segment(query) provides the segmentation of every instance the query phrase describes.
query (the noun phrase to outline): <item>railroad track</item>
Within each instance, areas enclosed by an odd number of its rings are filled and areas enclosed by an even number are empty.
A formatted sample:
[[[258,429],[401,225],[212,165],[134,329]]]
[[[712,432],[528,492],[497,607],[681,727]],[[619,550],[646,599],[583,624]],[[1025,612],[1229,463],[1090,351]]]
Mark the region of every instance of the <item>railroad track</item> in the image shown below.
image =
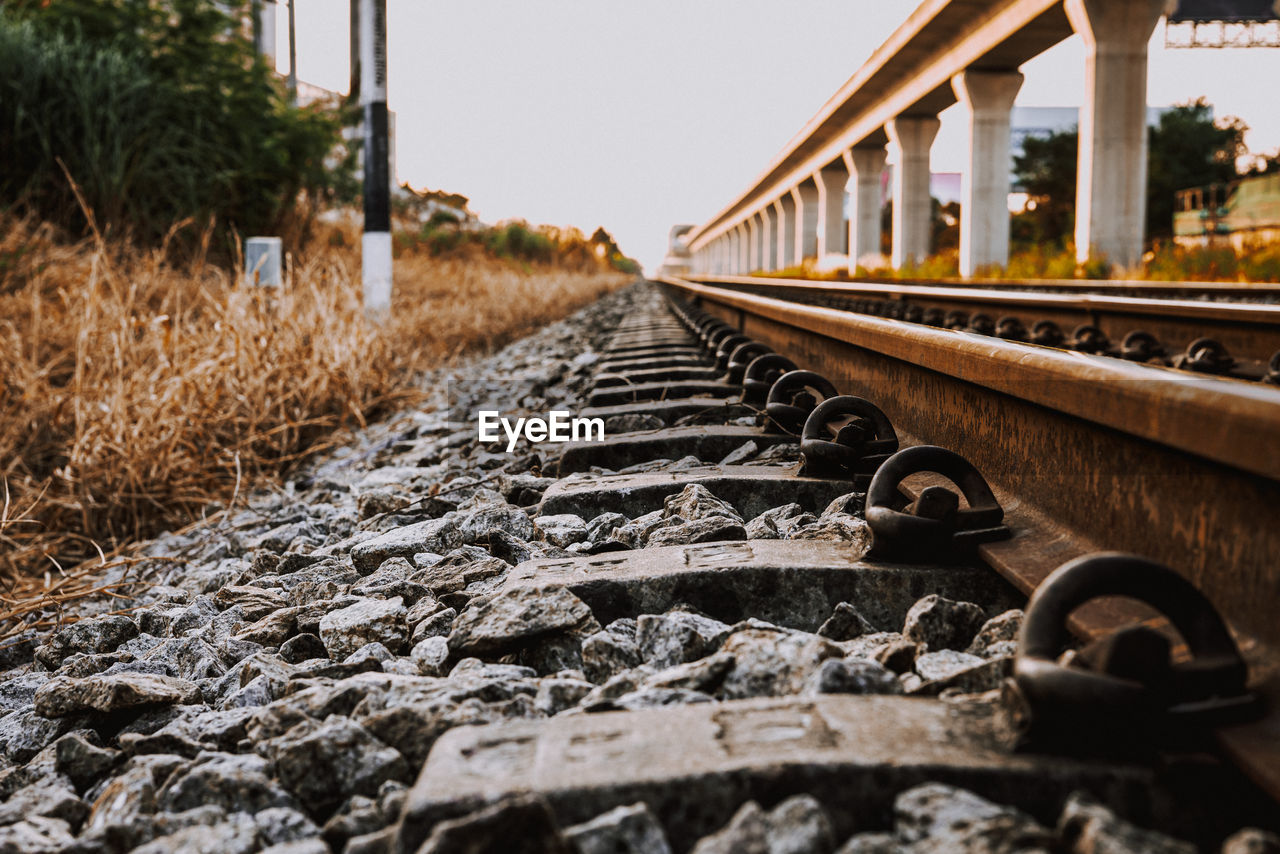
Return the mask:
[[[555,608],[586,605],[594,632],[587,640],[529,628],[525,647],[486,647],[460,615],[447,642],[453,653],[479,650],[544,669],[561,654],[595,669],[594,703],[546,720],[454,729],[437,740],[393,830],[379,838],[394,851],[435,850],[519,826],[532,850],[560,844],[562,826],[579,850],[752,850],[798,810],[824,828],[806,850],[831,850],[839,840],[919,816],[918,801],[941,795],[925,781],[963,787],[1052,824],[1073,791],[1084,788],[1116,810],[1204,845],[1215,844],[1234,821],[1274,821],[1280,793],[1280,625],[1273,617],[1279,597],[1280,389],[971,335],[813,304],[813,285],[663,280],[664,298],[622,322],[605,352],[580,417],[604,421],[606,440],[571,444],[547,465],[534,519],[545,532],[591,520],[569,556],[524,561],[506,576],[495,602],[543,596],[527,627]],[[642,680],[609,657],[635,638],[637,618],[650,646],[662,631],[674,657]],[[899,825],[897,840],[867,836],[846,850],[893,850],[914,832]]]
[[[288,485],[141,546],[137,560],[100,570],[112,593],[32,618],[0,644],[0,851],[203,850],[297,852],[816,852],[1211,850],[1242,826],[1277,827],[1276,598],[1276,388],[1038,347],[673,279],[619,292],[494,354],[431,376],[449,399],[362,432],[348,446],[295,472]],[[561,409],[607,435],[543,445],[530,424]],[[481,411],[520,420],[527,442],[476,435]],[[1223,852],[1267,850],[1263,831],[1240,831]]]
[[[1274,286],[1212,283],[1198,289],[1187,283],[1032,281],[1011,283],[980,280],[960,285],[936,281],[863,281],[835,283],[766,277],[696,276],[689,281],[765,296],[1023,342],[1233,378],[1280,384],[1280,290]]]

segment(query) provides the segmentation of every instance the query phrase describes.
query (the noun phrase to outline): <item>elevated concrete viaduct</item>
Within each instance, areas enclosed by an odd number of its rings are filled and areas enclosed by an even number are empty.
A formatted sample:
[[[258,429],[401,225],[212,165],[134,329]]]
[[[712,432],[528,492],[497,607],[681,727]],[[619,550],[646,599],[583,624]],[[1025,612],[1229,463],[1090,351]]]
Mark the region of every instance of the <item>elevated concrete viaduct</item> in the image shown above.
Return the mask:
[[[928,254],[930,233],[929,154],[941,111],[959,102],[968,118],[970,151],[962,182],[960,262],[962,276],[1008,261],[1009,217],[1007,208],[1010,111],[1022,81],[1019,66],[1077,32],[1086,44],[1086,93],[1081,112],[1075,237],[1079,262],[1100,255],[1123,268],[1140,261],[1145,217],[1147,45],[1166,0],[925,0],[782,150],[747,189],[710,220],[685,235],[698,272],[742,273],[791,267],[811,258],[826,266],[846,262],[849,268],[880,252],[880,185],[888,144],[896,158],[891,261],[898,268]],[[851,197],[850,219],[844,232],[844,194],[847,187]]]

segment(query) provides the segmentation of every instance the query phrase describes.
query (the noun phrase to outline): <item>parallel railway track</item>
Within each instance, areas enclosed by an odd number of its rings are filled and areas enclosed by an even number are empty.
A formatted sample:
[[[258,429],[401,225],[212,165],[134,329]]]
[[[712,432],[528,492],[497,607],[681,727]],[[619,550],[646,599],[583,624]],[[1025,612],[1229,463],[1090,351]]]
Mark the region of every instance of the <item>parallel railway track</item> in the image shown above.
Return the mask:
[[[1213,284],[1198,290],[1189,283],[1034,281],[1011,283],[981,281],[972,283],[862,281],[839,283],[765,277],[697,276],[690,281],[766,296],[998,337],[1090,353],[1109,354],[1132,361],[1183,365],[1200,372],[1280,383],[1280,288],[1264,285]]]

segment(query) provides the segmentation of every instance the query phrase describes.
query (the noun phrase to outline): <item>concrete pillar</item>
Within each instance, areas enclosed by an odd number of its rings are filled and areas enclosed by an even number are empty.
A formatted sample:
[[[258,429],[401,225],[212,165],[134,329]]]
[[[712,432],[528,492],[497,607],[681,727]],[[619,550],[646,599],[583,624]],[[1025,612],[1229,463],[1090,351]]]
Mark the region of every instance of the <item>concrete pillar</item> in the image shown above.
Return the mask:
[[[952,77],[952,86],[963,109],[968,113],[970,133],[967,169],[962,173],[959,260],[960,276],[971,277],[980,268],[992,265],[1004,265],[1008,262],[1010,220],[1008,206],[1010,182],[1010,111],[1024,78],[1021,73],[966,70]]]
[[[869,262],[880,254],[881,223],[881,179],[887,154],[883,147],[858,147],[844,153],[844,161],[852,182],[851,196],[852,204],[848,225],[848,262],[850,274],[854,274],[859,263],[864,259]]]
[[[750,234],[746,223],[742,223],[737,227],[738,241],[738,251],[735,270],[735,273],[742,275],[748,272],[750,268],[748,255],[749,255]]]
[[[891,263],[895,269],[923,260],[929,255],[931,239],[930,149],[940,125],[936,117],[901,116],[887,122],[886,129],[896,160],[893,198]]]
[[[773,205],[776,226],[775,231],[776,252],[774,269],[778,270],[793,266],[796,262],[795,253],[796,211],[796,204],[791,195],[787,194],[775,201]]]
[[[750,217],[747,224],[749,233],[747,260],[747,268],[745,272],[749,273],[761,268],[761,252],[764,224],[759,214]]]
[[[791,195],[795,209],[794,250],[793,264],[799,264],[808,258],[817,259],[818,192],[815,183],[805,182],[792,190]]]
[[[819,171],[814,176],[816,191],[815,255],[820,262],[829,255],[840,255],[846,252],[846,234],[844,222],[844,208],[845,188],[849,179],[849,171],[842,163]]]
[[[1147,44],[1166,3],[1161,0],[1065,0],[1065,10],[1074,30],[1081,35],[1086,50],[1085,93],[1080,113],[1075,237],[1077,261],[1083,263],[1092,255],[1101,256],[1122,268],[1135,267],[1141,258],[1145,230],[1147,167],[1146,94],[1147,82]]]
[[[760,263],[757,269],[768,271],[777,270],[777,228],[778,218],[772,205],[767,205],[759,213],[762,223],[760,257]]]

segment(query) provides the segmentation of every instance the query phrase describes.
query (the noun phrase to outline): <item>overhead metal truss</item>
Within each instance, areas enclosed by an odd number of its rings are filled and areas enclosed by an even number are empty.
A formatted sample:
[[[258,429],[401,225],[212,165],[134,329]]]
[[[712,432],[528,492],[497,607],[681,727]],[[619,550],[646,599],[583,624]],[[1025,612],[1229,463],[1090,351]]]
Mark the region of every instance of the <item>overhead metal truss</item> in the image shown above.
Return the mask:
[[[1165,31],[1165,48],[1229,48],[1280,47],[1280,20],[1261,21],[1168,21]]]

